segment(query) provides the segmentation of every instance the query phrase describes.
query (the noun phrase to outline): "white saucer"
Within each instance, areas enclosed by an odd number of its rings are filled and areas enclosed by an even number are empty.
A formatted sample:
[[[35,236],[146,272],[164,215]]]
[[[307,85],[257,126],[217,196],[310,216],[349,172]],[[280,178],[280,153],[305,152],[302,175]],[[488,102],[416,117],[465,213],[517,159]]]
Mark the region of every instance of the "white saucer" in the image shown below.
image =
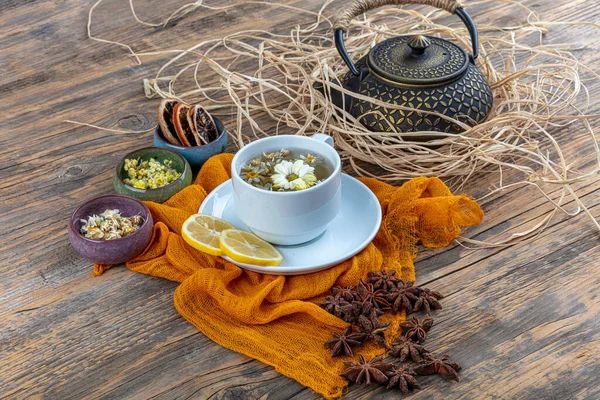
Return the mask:
[[[363,183],[348,175],[342,173],[342,208],[328,228],[322,235],[311,241],[303,244],[291,246],[275,246],[283,255],[283,262],[278,267],[266,267],[241,263],[231,260],[228,256],[223,258],[243,268],[261,273],[279,275],[297,275],[315,272],[328,268],[350,258],[362,250],[372,241],[379,229],[382,218],[381,208],[377,198]],[[240,229],[249,230],[246,226],[238,217],[234,208],[234,199],[231,179],[228,180],[210,192],[199,208],[200,213],[210,214],[223,219]]]

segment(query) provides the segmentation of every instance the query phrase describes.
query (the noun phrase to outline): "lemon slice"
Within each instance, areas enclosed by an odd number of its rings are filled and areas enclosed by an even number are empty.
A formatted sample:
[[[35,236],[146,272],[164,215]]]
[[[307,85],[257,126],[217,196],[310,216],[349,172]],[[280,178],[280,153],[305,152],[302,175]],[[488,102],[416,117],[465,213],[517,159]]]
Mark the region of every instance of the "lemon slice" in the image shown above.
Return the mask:
[[[265,266],[276,266],[280,264],[283,259],[283,257],[277,249],[251,232],[235,229],[226,229],[221,232],[220,241],[220,247],[224,254],[236,261],[249,264]]]
[[[196,249],[212,255],[223,255],[219,244],[221,231],[234,228],[231,224],[226,221],[208,214],[194,214],[185,221],[182,227],[182,237],[187,243]]]

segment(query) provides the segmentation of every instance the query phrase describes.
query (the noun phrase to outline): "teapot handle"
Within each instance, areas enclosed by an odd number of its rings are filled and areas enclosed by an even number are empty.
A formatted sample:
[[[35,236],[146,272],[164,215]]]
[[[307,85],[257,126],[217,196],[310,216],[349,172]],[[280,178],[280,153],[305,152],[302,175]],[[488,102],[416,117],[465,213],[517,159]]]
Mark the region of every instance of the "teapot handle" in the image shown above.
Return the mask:
[[[360,74],[350,57],[344,45],[343,36],[347,29],[352,19],[368,11],[383,6],[390,5],[422,4],[442,9],[458,16],[466,26],[471,38],[473,53],[473,59],[478,58],[478,33],[475,24],[469,15],[462,7],[458,0],[357,0],[339,15],[334,25],[334,34],[335,44],[338,52],[353,74],[358,76]]]

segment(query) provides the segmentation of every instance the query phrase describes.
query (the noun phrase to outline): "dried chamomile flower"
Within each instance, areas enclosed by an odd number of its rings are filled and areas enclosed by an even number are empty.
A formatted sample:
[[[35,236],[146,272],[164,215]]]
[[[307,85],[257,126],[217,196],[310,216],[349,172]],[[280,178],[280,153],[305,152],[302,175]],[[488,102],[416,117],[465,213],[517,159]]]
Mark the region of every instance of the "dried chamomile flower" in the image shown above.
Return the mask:
[[[270,176],[270,178],[274,185],[276,185],[284,189],[291,190],[303,190],[315,185],[317,179],[314,174],[314,168],[307,165],[301,160],[297,160],[293,162],[285,160],[275,165],[274,169],[276,173]]]
[[[322,160],[322,158],[320,156],[314,155],[310,153],[305,154],[307,155],[302,155],[300,156],[303,161],[308,164],[311,165],[317,164],[321,162]]]
[[[138,215],[136,215],[129,218],[133,225],[141,226],[141,225],[143,222],[144,221],[142,217]]]
[[[273,186],[271,182],[265,182],[267,183],[260,185],[262,184],[258,184],[255,186],[264,190],[268,190],[271,191],[273,190]]]
[[[259,166],[255,166],[253,167],[245,167],[244,171],[239,175],[243,180],[251,184],[259,184],[267,178],[263,174],[265,173],[265,169]]]
[[[263,153],[263,156],[267,161],[271,162],[275,162],[280,158],[278,152],[273,152],[269,153]]]
[[[127,171],[128,177],[124,181],[126,184],[139,189],[156,189],[169,184],[178,179],[182,174],[172,167],[172,161],[165,159],[162,163],[154,158],[147,160],[141,161],[138,159],[125,159],[124,171]]]
[[[142,217],[138,215],[130,217],[122,217],[118,209],[109,209],[98,215],[89,216],[87,220],[83,219],[80,220],[82,224],[80,232],[84,237],[96,240],[112,240],[127,236],[137,231],[144,221]]]

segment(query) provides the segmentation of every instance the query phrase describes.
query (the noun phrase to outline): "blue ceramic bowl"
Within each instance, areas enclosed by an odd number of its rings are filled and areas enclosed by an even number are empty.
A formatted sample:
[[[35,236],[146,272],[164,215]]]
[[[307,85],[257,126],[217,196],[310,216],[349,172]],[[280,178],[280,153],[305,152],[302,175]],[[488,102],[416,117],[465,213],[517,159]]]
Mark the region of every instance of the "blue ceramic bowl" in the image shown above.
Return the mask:
[[[154,132],[154,146],[171,150],[180,154],[188,161],[192,168],[198,169],[212,156],[225,152],[227,145],[228,137],[228,133],[221,121],[214,117],[213,117],[219,133],[219,135],[217,139],[205,145],[188,147],[180,146],[176,146],[168,143],[164,137],[160,126],[157,126]]]
[[[163,203],[175,194],[191,184],[192,180],[192,172],[189,164],[184,157],[176,152],[163,148],[153,147],[149,147],[136,150],[129,153],[122,158],[115,168],[113,175],[113,185],[116,193],[133,197],[145,201],[151,201],[159,203]],[[138,158],[142,160],[157,159],[162,162],[165,160],[171,160],[173,168],[182,174],[178,179],[171,183],[155,189],[139,189],[125,183],[128,173],[124,168],[126,159],[136,159]]]
[[[133,258],[142,252],[149,243],[152,236],[154,223],[150,212],[146,205],[139,200],[128,196],[120,195],[103,195],[84,202],[74,210],[68,225],[68,236],[73,247],[83,257],[93,262],[108,265],[114,265],[123,263]],[[94,214],[99,214],[108,209],[118,209],[123,217],[130,217],[139,214],[144,220],[142,226],[132,234],[118,239],[110,240],[95,240],[87,238],[80,234],[82,224],[81,219],[85,219]]]

